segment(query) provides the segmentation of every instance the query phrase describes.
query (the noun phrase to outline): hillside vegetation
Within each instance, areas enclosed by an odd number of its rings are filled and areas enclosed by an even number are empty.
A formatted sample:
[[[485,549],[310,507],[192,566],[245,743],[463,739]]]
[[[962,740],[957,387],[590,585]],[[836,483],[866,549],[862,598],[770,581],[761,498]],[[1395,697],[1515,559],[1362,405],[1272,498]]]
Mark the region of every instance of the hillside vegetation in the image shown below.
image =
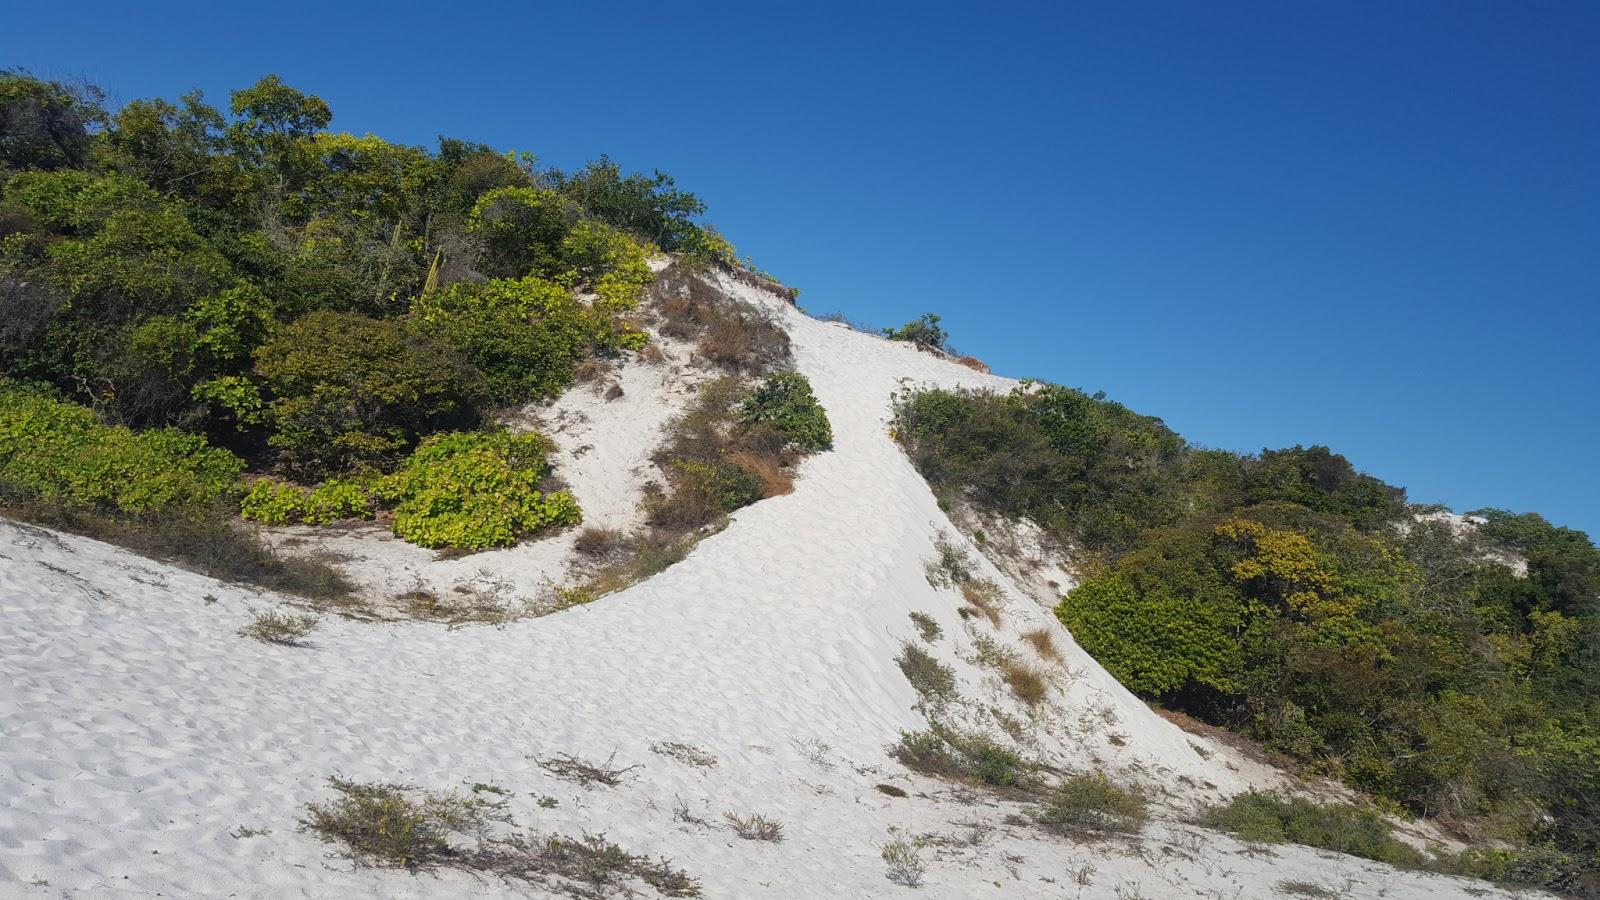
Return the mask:
[[[270,524],[362,518],[393,508],[395,534],[428,547],[484,548],[582,518],[574,500],[549,481],[548,441],[493,435],[496,410],[550,397],[572,384],[581,363],[641,348],[648,339],[634,317],[656,252],[674,252],[691,267],[728,262],[733,248],[697,220],[705,206],[663,174],[626,174],[605,157],[573,173],[538,167],[533,157],[445,137],[431,150],[328,129],[334,115],[326,102],[270,76],[232,95],[224,112],[193,91],[176,100],[136,100],[111,113],[96,90],[0,71],[0,500],[21,515],[77,511],[172,524],[218,506]]]
[[[1395,810],[1430,817],[1473,838],[1512,842],[1519,851],[1469,852],[1456,863],[1469,871],[1592,894],[1600,890],[1600,553],[1585,535],[1534,516],[1487,510],[1466,521],[1406,504],[1404,491],[1355,470],[1348,460],[1324,447],[1296,447],[1247,456],[1194,447],[1157,420],[1096,396],[1054,385],[1026,384],[1009,393],[949,390],[916,391],[896,405],[895,433],[925,478],[949,501],[1036,522],[1081,560],[1084,578],[1056,610],[1076,639],[1126,686],[1171,708],[1246,733],[1270,749],[1369,793]]]

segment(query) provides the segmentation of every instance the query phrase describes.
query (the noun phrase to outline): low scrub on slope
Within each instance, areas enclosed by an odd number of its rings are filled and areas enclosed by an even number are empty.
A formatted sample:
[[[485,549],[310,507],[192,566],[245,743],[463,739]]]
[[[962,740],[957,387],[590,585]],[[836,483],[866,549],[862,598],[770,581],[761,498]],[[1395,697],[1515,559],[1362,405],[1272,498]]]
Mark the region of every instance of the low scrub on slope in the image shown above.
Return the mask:
[[[1528,852],[1566,853],[1573,865],[1559,885],[1600,884],[1600,709],[1592,700],[1600,694],[1600,553],[1586,535],[1530,516],[1484,510],[1465,530],[1406,504],[1403,491],[1357,471],[1345,458],[1322,447],[1296,447],[1246,456],[1194,447],[1155,420],[1098,397],[1054,385],[1027,384],[1009,393],[933,389],[914,392],[896,404],[895,435],[941,497],[1005,516],[1030,518],[1079,555],[1084,578],[1056,611],[1080,644],[1129,688],[1199,718],[1245,732],[1276,751],[1379,797],[1390,808],[1433,817],[1469,836],[1512,840]]]
[[[440,456],[431,436],[475,431],[500,408],[548,398],[572,383],[577,373],[646,343],[635,321],[657,250],[676,254],[690,266],[736,271],[734,248],[699,220],[706,206],[666,175],[626,173],[605,157],[573,172],[535,168],[530,159],[445,137],[432,150],[327,130],[333,113],[326,101],[271,76],[232,94],[226,109],[214,108],[196,93],[177,100],[141,99],[107,111],[99,91],[0,70],[0,122],[50,123],[51,131],[0,144],[0,344],[1,488],[8,498],[73,510],[72,522],[113,515],[120,523],[237,498],[242,468],[257,476],[245,498],[245,514],[264,523],[319,523],[374,515],[379,500],[397,504],[398,532],[429,546],[489,547],[577,517],[569,498],[529,486],[535,470],[496,450]],[[787,336],[754,312],[702,322],[706,353],[726,368],[766,373],[788,357]],[[416,467],[424,462],[442,469],[424,488]],[[485,486],[501,493],[494,503],[467,495]],[[499,439],[450,437],[443,444]]]

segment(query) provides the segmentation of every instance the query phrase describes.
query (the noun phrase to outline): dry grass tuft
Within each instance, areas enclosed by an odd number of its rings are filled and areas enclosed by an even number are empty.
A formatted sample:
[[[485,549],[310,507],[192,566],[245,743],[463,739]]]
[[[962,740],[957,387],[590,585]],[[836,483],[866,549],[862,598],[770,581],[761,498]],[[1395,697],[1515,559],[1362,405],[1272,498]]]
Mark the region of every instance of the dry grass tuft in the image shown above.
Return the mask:
[[[988,375],[991,371],[990,367],[978,358],[971,356],[960,356],[955,360],[958,364],[978,372]]]
[[[972,580],[961,583],[960,588],[963,597],[974,610],[988,620],[992,626],[998,627],[1002,619],[1002,607],[1001,592],[998,585],[991,581],[983,580]]]
[[[710,753],[695,746],[679,742],[653,742],[650,747],[651,751],[657,754],[671,758],[685,765],[698,768],[714,768],[719,764],[716,757]]]
[[[626,552],[629,548],[628,536],[620,529],[590,526],[580,531],[575,539],[574,550],[583,555],[596,558],[610,558]]]
[[[1014,658],[1009,658],[1002,662],[999,667],[1001,676],[1016,697],[1029,705],[1035,705],[1043,701],[1048,693],[1048,681],[1039,670]]]
[[[762,499],[785,495],[793,492],[794,486],[793,476],[783,468],[781,458],[741,450],[729,452],[725,457],[727,461],[742,470],[756,476],[762,483]]]
[[[495,838],[490,829],[512,824],[502,801],[463,796],[454,792],[429,792],[402,785],[355,783],[336,778],[329,781],[340,796],[329,803],[311,803],[303,826],[326,842],[340,844],[358,865],[405,868],[414,872],[446,868],[539,886],[559,895],[589,898],[638,897],[637,882],[666,897],[697,897],[702,892],[698,881],[665,860],[629,853],[600,834],[532,836],[515,832]]]
[[[723,814],[723,818],[728,821],[738,837],[747,840],[778,842],[783,840],[783,822],[757,814],[742,816],[730,811]]]
[[[682,340],[697,340],[696,353],[728,373],[763,374],[781,367],[791,356],[789,337],[784,329],[758,308],[748,306],[724,294],[707,280],[676,264],[662,272],[650,288],[650,298],[660,320],[659,331],[666,336]]]
[[[240,629],[238,635],[262,642],[295,647],[304,646],[304,639],[314,630],[319,620],[315,615],[286,613],[276,609],[271,611],[254,613],[251,622]]]
[[[423,871],[460,857],[463,853],[450,842],[453,834],[483,838],[491,821],[499,818],[500,803],[450,792],[420,792],[408,786],[382,783],[362,784],[334,777],[328,780],[340,797],[326,803],[310,803],[303,826],[326,842],[343,844],[351,858],[361,864]]]
[[[550,757],[536,760],[541,768],[562,779],[572,781],[586,788],[596,784],[607,786],[616,786],[621,783],[625,774],[642,766],[638,764],[624,767],[614,766],[615,753],[603,763],[595,764],[572,755],[563,753]]]
[[[1062,656],[1055,644],[1053,634],[1044,626],[1025,633],[1021,635],[1024,641],[1030,644],[1041,658],[1057,662],[1062,661]]]
[[[901,839],[885,844],[881,849],[881,856],[886,866],[886,876],[891,882],[908,887],[915,888],[922,884],[926,873],[926,866],[920,856],[920,847],[918,843]]]

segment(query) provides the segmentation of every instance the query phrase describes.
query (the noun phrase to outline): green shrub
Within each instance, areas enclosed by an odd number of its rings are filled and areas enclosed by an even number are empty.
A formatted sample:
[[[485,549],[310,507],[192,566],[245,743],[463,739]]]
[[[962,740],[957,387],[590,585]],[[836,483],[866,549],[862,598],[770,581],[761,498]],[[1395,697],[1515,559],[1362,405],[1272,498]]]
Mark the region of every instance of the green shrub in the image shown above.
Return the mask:
[[[744,423],[764,423],[775,427],[797,448],[813,452],[831,449],[833,436],[826,412],[814,397],[809,380],[798,372],[779,372],[770,376],[756,388],[742,406],[740,417]]]
[[[692,530],[714,522],[726,514],[760,500],[763,496],[764,484],[759,476],[731,463],[722,461],[706,462],[690,459],[677,459],[669,465],[669,475],[672,488],[670,494],[657,498],[649,504],[650,523],[671,530]]]
[[[330,479],[310,491],[305,497],[302,520],[310,524],[327,524],[345,519],[358,518],[367,519],[373,517],[373,502],[366,487],[355,481],[339,479]]]
[[[1072,776],[1063,780],[1037,813],[1036,820],[1042,824],[1111,832],[1137,832],[1148,817],[1145,798],[1137,791],[1117,785],[1101,773]]]
[[[577,524],[582,518],[576,502],[568,492],[542,492],[538,486],[548,472],[549,441],[537,434],[514,436],[505,432],[487,433],[446,433],[425,439],[401,469],[383,481],[377,492],[395,503],[394,534],[419,546],[479,549],[513,544],[521,537],[544,528]]]
[[[1320,804],[1303,798],[1253,791],[1236,796],[1226,804],[1214,807],[1206,812],[1202,820],[1209,826],[1234,833],[1244,840],[1267,843],[1296,843],[1402,866],[1415,866],[1422,862],[1419,851],[1393,837],[1390,826],[1377,812],[1345,804]]]
[[[481,283],[461,283],[425,293],[412,302],[411,313],[417,329],[460,353],[483,374],[490,397],[498,403],[519,403],[550,396],[573,382],[573,365],[590,353],[603,353],[640,345],[643,333],[628,330],[604,310],[590,308],[578,302],[568,286],[531,277],[517,280],[493,280]]]
[[[948,342],[949,337],[948,332],[939,326],[940,315],[928,313],[898,328],[885,328],[882,333],[891,340],[910,342],[922,349],[954,353]]]
[[[995,787],[1018,787],[1024,784],[1033,769],[1020,755],[986,735],[960,732],[937,723],[927,731],[902,733],[899,743],[891,748],[891,755],[908,767],[930,774],[976,781]]]
[[[268,525],[284,525],[301,521],[305,511],[306,501],[309,492],[304,488],[291,484],[268,479],[257,479],[241,498],[240,513],[244,518]]]
[[[954,671],[948,666],[941,663],[919,646],[909,642],[902,645],[902,651],[895,661],[921,699],[936,703],[952,698],[956,692],[956,681]]]
[[[478,373],[457,356],[394,320],[377,320],[350,313],[321,311],[308,314],[285,328],[256,354],[256,369],[273,396],[266,413],[275,430],[268,443],[280,450],[284,463],[297,472],[315,475],[357,470],[369,466],[388,467],[422,435],[476,424],[483,387]]]
[[[42,393],[0,380],[0,480],[30,499],[73,506],[98,508],[126,514],[144,514],[184,508],[202,509],[236,491],[244,463],[231,453],[208,445],[204,439],[167,428],[137,433],[123,427],[100,425],[92,410],[55,400]]]

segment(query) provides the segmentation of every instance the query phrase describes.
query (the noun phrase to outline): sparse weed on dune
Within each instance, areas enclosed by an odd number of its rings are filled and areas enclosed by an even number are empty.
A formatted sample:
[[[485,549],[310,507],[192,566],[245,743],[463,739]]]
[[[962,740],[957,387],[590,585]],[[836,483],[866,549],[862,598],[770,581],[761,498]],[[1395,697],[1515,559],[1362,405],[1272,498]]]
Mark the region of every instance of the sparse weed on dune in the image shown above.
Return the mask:
[[[783,841],[784,826],[782,822],[760,814],[740,815],[730,811],[723,816],[738,837],[746,840],[772,842]]]
[[[239,630],[238,635],[264,643],[295,647],[302,646],[319,621],[315,615],[290,613],[275,609],[253,614],[251,621]]]

